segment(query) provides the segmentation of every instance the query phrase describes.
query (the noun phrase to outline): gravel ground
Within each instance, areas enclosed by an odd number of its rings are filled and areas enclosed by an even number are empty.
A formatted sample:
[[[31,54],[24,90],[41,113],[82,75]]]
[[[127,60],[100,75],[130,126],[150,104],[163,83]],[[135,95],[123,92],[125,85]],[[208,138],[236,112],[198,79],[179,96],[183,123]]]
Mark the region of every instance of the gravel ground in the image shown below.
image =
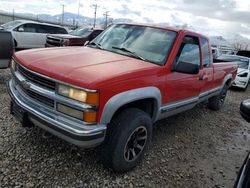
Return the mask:
[[[237,90],[230,90],[224,107],[221,111],[217,112],[208,110],[205,105],[199,105],[192,110],[159,122],[155,125],[152,145],[141,164],[133,170],[125,174],[115,174],[104,168],[98,159],[96,149],[88,150],[80,149],[54,137],[46,138],[42,137],[42,131],[38,128],[22,128],[18,122],[9,114],[9,107],[10,99],[6,91],[5,82],[9,77],[9,70],[0,70],[0,187],[176,187],[232,187],[237,176],[237,172],[242,164],[250,145],[250,125],[243,120],[239,113],[239,105],[242,100],[249,98],[250,89],[245,92]]]

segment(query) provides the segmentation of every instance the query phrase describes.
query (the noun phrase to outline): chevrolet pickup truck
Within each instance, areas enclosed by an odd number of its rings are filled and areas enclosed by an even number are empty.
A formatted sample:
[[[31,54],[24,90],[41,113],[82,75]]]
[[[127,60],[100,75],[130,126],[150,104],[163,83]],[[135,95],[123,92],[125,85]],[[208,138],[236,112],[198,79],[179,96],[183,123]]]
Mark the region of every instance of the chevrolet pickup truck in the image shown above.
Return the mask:
[[[105,166],[118,172],[125,172],[136,166],[142,158],[151,140],[153,124],[158,120],[169,117],[192,108],[201,102],[208,101],[208,107],[213,110],[219,110],[223,106],[229,86],[236,76],[237,68],[236,63],[219,63],[213,64],[212,54],[208,38],[202,35],[185,30],[166,27],[138,24],[116,24],[111,26],[85,47],[67,47],[30,50],[14,53],[11,66],[12,78],[8,84],[8,90],[12,99],[11,106],[11,113],[25,126],[36,125],[50,133],[80,147],[93,147],[98,146],[99,155]]]
[[[100,34],[103,30],[104,29],[92,28],[79,28],[77,29],[72,31],[68,34],[53,34],[47,35],[45,47],[49,47],[70,46],[84,46],[85,43],[91,41]]]

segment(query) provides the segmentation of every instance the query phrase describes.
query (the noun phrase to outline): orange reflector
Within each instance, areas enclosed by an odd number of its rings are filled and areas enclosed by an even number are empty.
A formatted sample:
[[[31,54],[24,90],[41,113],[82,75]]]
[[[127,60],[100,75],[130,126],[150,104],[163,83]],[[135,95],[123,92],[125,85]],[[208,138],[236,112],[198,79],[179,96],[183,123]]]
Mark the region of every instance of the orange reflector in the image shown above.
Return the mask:
[[[88,123],[93,123],[97,122],[97,112],[84,112],[84,121]]]
[[[99,102],[99,94],[97,93],[88,93],[86,103],[92,105],[97,105]]]

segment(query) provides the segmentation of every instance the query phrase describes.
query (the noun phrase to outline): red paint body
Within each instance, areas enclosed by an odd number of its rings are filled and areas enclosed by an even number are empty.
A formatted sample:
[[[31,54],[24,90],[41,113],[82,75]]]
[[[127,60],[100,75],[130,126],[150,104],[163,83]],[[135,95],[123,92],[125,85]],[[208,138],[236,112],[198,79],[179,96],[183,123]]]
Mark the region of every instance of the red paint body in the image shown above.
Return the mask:
[[[84,45],[87,40],[88,42],[88,37],[83,38],[83,37],[71,35],[69,34],[51,34],[48,36],[58,37],[56,38],[64,39],[68,39],[69,41],[68,47],[69,46],[82,46]]]
[[[144,87],[153,86],[157,87],[161,91],[162,99],[162,104],[170,103],[194,96],[196,96],[200,93],[204,92],[222,85],[225,76],[230,73],[235,79],[237,67],[234,63],[211,63],[210,67],[206,68],[201,68],[199,74],[195,75],[185,74],[171,71],[171,66],[181,44],[182,40],[185,35],[197,36],[200,37],[201,35],[183,30],[179,30],[172,28],[167,28],[152,26],[148,27],[152,27],[176,31],[178,34],[168,59],[164,67],[130,57],[102,50],[86,47],[54,48],[23,51],[14,55],[15,59],[24,66],[31,70],[55,79],[81,87],[89,89],[97,89],[100,93],[100,102],[98,120],[99,122],[104,106],[111,97],[119,93],[130,90]],[[199,81],[199,75],[204,75],[204,81]],[[212,60],[212,51],[210,53]],[[201,58],[203,61],[202,53]]]

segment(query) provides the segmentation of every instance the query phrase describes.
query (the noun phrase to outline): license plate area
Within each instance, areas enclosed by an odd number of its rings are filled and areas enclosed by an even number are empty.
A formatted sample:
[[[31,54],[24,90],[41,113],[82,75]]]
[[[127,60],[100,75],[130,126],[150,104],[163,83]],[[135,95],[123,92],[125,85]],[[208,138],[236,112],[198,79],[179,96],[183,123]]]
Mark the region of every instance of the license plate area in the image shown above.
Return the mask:
[[[11,110],[10,108],[11,113],[22,125],[22,126],[26,127],[30,125],[30,122],[28,118],[28,112],[22,108],[13,101],[11,103]]]

